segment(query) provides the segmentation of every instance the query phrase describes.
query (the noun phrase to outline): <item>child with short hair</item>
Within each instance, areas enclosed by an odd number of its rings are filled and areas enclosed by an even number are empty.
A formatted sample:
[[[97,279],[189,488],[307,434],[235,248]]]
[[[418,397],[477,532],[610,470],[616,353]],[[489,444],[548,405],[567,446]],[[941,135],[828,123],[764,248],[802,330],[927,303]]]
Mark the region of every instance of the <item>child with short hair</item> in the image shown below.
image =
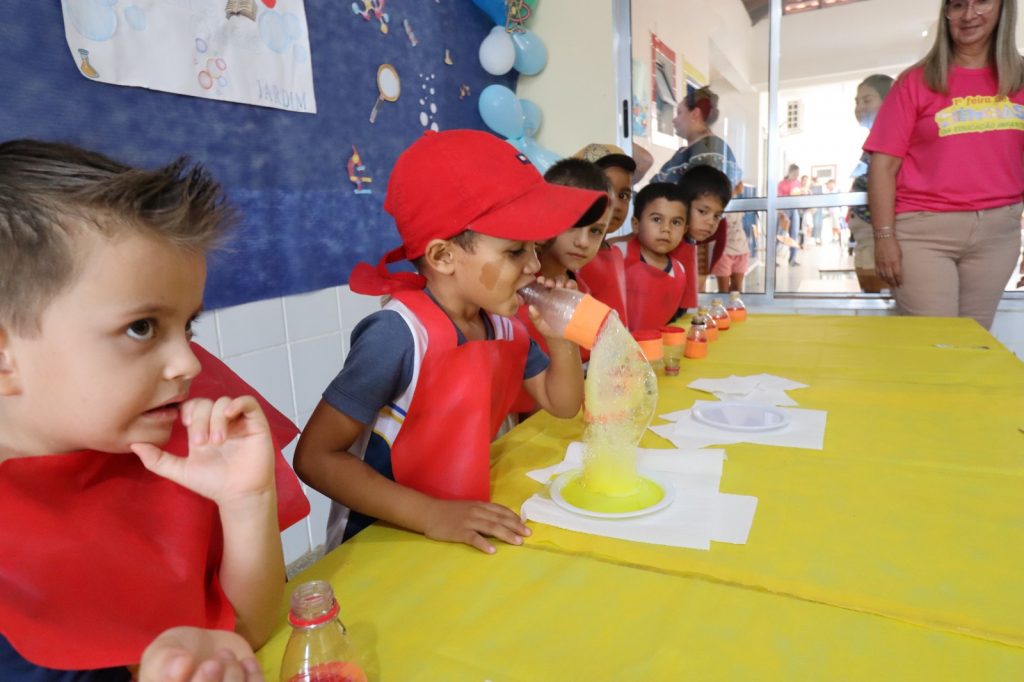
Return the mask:
[[[672,254],[687,233],[687,205],[678,186],[668,183],[651,183],[642,189],[635,198],[633,213],[633,234],[628,240],[615,244],[625,253],[628,317],[628,326],[631,331],[643,329],[658,329],[679,315],[687,283],[685,268]]]
[[[709,165],[700,164],[690,167],[681,177],[678,184],[683,200],[688,206],[686,237],[673,254],[687,268],[688,286],[683,308],[697,307],[701,279],[721,257],[725,248],[728,225],[722,218],[724,210],[732,195],[734,185],[725,173]],[[710,251],[702,261],[698,261],[701,246]]]
[[[603,300],[613,292],[611,287],[599,286],[599,291],[595,293],[580,275],[580,270],[590,263],[601,247],[609,221],[611,211],[610,202],[606,200],[597,202],[570,228],[540,246],[538,250],[540,269],[537,276],[558,281],[575,280],[579,290]],[[608,193],[610,189],[610,184],[604,172],[594,163],[582,159],[566,158],[552,165],[544,174],[544,180],[553,184]],[[532,339],[537,342],[541,349],[547,352],[546,339],[530,321],[529,311],[521,306],[516,315],[528,330]],[[624,279],[617,296],[612,295],[606,303],[614,308],[616,304],[625,311]],[[581,359],[586,363],[590,353],[581,347]]]
[[[513,317],[522,302],[517,290],[535,281],[540,267],[533,243],[551,239],[579,221],[605,193],[547,184],[524,155],[496,137],[478,130],[427,132],[398,158],[390,178],[384,208],[394,217],[403,245],[385,255],[376,268],[360,263],[353,272],[348,285],[357,293],[392,296],[384,309],[368,316],[355,328],[345,366],[328,387],[301,436],[293,463],[302,480],[334,500],[328,521],[327,544],[330,549],[379,519],[442,541],[463,542],[490,554],[496,551],[486,535],[517,545],[530,533],[517,513],[490,501],[490,444],[523,386],[541,407],[559,417],[575,417],[582,402],[583,378],[578,346],[557,336],[531,308],[531,320],[548,342],[550,362]],[[390,273],[387,263],[411,259],[420,273]]]
[[[604,143],[591,143],[576,152],[572,157],[593,162],[605,172],[611,184],[611,217],[607,232],[612,235],[621,228],[628,216],[630,203],[633,195],[634,173],[637,169],[636,161],[618,146]]]
[[[298,431],[218,360],[191,342],[191,327],[202,307],[206,251],[224,232],[229,216],[221,189],[204,170],[181,159],[156,171],[136,169],[69,145],[22,140],[0,144],[0,417],[0,600],[0,670],[35,680],[63,674],[51,669],[92,671],[74,679],[128,679],[123,666],[138,663],[145,647],[162,631],[177,625],[238,631],[255,647],[263,644],[275,624],[285,584],[280,530],[308,514],[308,502],[279,451]]]

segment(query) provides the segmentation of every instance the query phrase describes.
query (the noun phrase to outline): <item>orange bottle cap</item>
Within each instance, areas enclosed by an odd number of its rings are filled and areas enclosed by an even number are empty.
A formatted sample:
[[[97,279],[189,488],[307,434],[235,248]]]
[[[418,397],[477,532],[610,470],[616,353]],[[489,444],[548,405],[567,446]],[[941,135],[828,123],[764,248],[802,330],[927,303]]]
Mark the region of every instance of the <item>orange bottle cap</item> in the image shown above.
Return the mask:
[[[577,306],[563,333],[564,337],[587,349],[592,349],[598,332],[611,309],[610,307],[592,296],[586,294]]]
[[[648,361],[655,361],[661,359],[663,356],[662,337],[660,332],[656,330],[637,330],[632,333],[633,337],[637,342]]]
[[[686,338],[686,331],[684,328],[671,326],[661,327],[661,335],[664,345],[673,346],[685,344]]]

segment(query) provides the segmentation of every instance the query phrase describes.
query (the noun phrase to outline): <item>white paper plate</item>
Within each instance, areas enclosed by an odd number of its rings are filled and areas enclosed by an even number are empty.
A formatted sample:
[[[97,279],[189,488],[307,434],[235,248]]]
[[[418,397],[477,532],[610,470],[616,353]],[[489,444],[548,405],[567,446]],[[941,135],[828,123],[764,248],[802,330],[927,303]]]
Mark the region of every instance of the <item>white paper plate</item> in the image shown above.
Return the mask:
[[[697,421],[724,430],[740,432],[758,432],[778,430],[789,424],[789,416],[782,410],[773,406],[760,405],[751,403],[722,401],[715,403],[709,403],[694,407],[691,411],[691,416]]]
[[[576,514],[595,518],[608,519],[619,519],[630,518],[650,514],[661,510],[669,506],[674,500],[675,491],[673,485],[668,479],[657,472],[649,470],[638,469],[639,475],[652,481],[662,488],[664,494],[660,501],[649,507],[627,512],[612,513],[596,511],[578,507],[567,501],[562,495],[562,490],[568,482],[581,473],[582,469],[575,469],[561,473],[555,478],[550,487],[550,496],[557,506]]]

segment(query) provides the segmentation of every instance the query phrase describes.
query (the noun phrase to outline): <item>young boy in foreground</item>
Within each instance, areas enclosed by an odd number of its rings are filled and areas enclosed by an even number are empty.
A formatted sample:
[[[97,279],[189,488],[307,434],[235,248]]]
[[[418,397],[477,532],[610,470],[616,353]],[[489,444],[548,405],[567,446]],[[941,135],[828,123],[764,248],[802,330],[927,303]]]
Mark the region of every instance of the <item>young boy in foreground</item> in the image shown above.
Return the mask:
[[[669,183],[651,183],[637,193],[634,204],[633,235],[629,240],[615,244],[625,253],[628,319],[630,331],[659,329],[680,314],[687,283],[685,268],[671,255],[687,232],[687,207],[677,186]]]
[[[48,669],[93,671],[76,679],[127,679],[126,665],[138,663],[145,647],[160,633],[177,625],[239,632],[254,647],[261,645],[273,629],[285,584],[279,530],[308,514],[308,504],[277,450],[295,435],[294,426],[269,406],[246,394],[252,390],[215,358],[191,343],[191,326],[202,308],[206,249],[223,233],[227,214],[221,190],[203,170],[180,161],[155,171],[135,169],[69,145],[19,141],[0,144],[0,433],[0,627],[0,670],[16,679],[52,679]]]
[[[384,207],[395,219],[403,244],[385,256],[376,268],[360,263],[348,281],[353,292],[392,296],[385,309],[369,316],[354,331],[345,366],[325,392],[299,440],[294,463],[302,480],[334,500],[328,523],[328,549],[379,519],[439,540],[466,543],[492,554],[495,550],[486,535],[517,545],[529,532],[515,512],[490,502],[490,444],[522,386],[542,408],[561,418],[577,414],[583,395],[582,367],[577,346],[555,335],[533,310],[530,318],[547,339],[551,364],[513,316],[522,302],[517,290],[535,281],[539,266],[534,244],[555,237],[576,223],[605,193],[547,184],[526,158],[500,139],[480,131],[456,130],[425,134],[400,156],[391,174]],[[419,274],[388,272],[386,264],[407,259],[415,264]]]

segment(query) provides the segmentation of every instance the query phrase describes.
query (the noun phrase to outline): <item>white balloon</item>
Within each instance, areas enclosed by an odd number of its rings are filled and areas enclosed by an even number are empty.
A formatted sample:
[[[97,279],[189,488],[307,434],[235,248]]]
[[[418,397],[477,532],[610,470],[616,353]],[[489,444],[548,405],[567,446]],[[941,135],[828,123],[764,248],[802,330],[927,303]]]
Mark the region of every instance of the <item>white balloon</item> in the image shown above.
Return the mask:
[[[480,63],[484,70],[493,75],[503,75],[509,72],[514,64],[516,55],[515,44],[507,32],[501,27],[494,27],[501,30],[493,30],[481,43],[479,50]]]

